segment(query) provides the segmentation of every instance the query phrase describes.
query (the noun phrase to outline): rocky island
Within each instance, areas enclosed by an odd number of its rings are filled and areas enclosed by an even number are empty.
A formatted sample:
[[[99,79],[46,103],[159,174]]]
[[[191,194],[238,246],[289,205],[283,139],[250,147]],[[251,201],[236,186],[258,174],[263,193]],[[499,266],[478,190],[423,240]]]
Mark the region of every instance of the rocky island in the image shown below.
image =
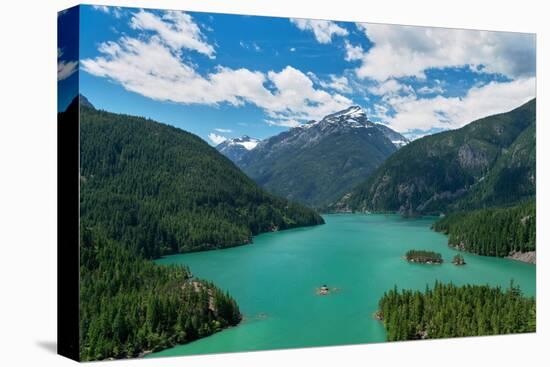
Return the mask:
[[[466,265],[466,263],[462,255],[458,254],[454,256],[452,262],[453,264],[459,266]]]
[[[341,289],[334,287],[335,288],[330,288],[325,284],[320,287],[316,289],[316,294],[322,296],[328,295],[331,293],[339,291]]]

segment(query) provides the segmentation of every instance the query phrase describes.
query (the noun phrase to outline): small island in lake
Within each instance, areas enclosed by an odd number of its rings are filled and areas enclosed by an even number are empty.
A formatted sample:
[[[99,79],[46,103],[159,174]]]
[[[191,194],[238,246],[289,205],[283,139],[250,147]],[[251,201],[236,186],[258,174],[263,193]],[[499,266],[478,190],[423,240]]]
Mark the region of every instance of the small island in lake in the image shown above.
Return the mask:
[[[316,294],[322,296],[329,295],[329,294],[334,292],[338,292],[340,289],[335,287],[333,288],[329,288],[326,284],[316,289]]]
[[[458,254],[453,257],[452,263],[455,265],[461,266],[462,265],[466,265],[466,263],[462,255]]]
[[[330,292],[329,288],[325,285],[324,285],[317,289],[318,296],[319,295],[326,295]]]
[[[443,263],[443,260],[441,254],[435,252],[423,250],[410,250],[406,253],[405,258],[408,262],[428,264],[439,264]]]

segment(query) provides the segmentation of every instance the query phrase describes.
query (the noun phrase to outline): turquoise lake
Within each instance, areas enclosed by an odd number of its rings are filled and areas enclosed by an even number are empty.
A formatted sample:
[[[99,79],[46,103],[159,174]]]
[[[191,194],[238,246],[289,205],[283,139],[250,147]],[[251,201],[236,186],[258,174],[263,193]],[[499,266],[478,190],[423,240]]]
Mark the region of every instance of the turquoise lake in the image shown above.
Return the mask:
[[[429,229],[435,218],[405,219],[397,215],[325,214],[325,225],[263,234],[255,237],[253,244],[228,249],[171,256],[156,260],[160,264],[180,263],[189,266],[195,276],[212,281],[219,287],[228,291],[236,299],[245,318],[240,325],[188,344],[178,346],[149,355],[153,357],[335,345],[380,342],[385,341],[385,332],[381,323],[373,318],[378,301],[384,292],[394,287],[424,290],[427,285],[433,286],[435,280],[457,284],[488,284],[507,288],[512,280],[528,295],[535,296],[535,266],[511,260],[463,254],[467,265],[460,267],[449,263],[456,251],[447,247],[447,237]],[[408,249],[425,249],[440,252],[446,262],[441,265],[408,264],[402,257]],[[326,296],[318,296],[315,289],[324,284],[339,290]]]

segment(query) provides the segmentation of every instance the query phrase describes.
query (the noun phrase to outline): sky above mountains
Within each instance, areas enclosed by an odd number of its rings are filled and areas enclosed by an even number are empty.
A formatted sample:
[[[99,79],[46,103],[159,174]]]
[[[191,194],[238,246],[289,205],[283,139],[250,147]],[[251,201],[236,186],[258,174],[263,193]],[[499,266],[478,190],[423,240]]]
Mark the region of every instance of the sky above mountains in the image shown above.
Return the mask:
[[[529,34],[311,20],[95,6],[80,6],[80,60],[75,60],[69,45],[60,37],[58,53],[58,81],[68,83],[79,67],[80,90],[96,107],[115,112],[145,116],[188,130],[217,145],[226,138],[246,135],[263,138],[354,105],[362,106],[371,120],[383,123],[411,138],[443,130],[457,128],[477,118],[511,109],[535,97],[535,35]],[[69,15],[60,13],[59,22]]]

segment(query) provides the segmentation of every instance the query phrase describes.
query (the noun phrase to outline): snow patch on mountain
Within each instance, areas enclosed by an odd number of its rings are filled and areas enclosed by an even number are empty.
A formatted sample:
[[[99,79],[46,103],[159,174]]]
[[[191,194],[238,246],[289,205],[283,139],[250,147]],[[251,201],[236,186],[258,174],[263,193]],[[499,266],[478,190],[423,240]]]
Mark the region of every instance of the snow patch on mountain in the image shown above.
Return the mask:
[[[410,142],[409,140],[400,134],[383,124],[373,122],[367,119],[367,115],[363,109],[359,106],[352,106],[346,109],[326,116],[322,119],[318,121],[310,121],[293,129],[307,129],[318,128],[321,130],[330,130],[331,132],[340,127],[343,128],[353,128],[357,129],[362,128],[375,128],[379,130],[399,149]]]
[[[244,147],[247,150],[251,150],[255,148],[260,141],[259,139],[253,138],[250,137],[246,135],[238,138],[227,139],[223,144],[227,145],[228,146],[236,146],[236,145]]]

